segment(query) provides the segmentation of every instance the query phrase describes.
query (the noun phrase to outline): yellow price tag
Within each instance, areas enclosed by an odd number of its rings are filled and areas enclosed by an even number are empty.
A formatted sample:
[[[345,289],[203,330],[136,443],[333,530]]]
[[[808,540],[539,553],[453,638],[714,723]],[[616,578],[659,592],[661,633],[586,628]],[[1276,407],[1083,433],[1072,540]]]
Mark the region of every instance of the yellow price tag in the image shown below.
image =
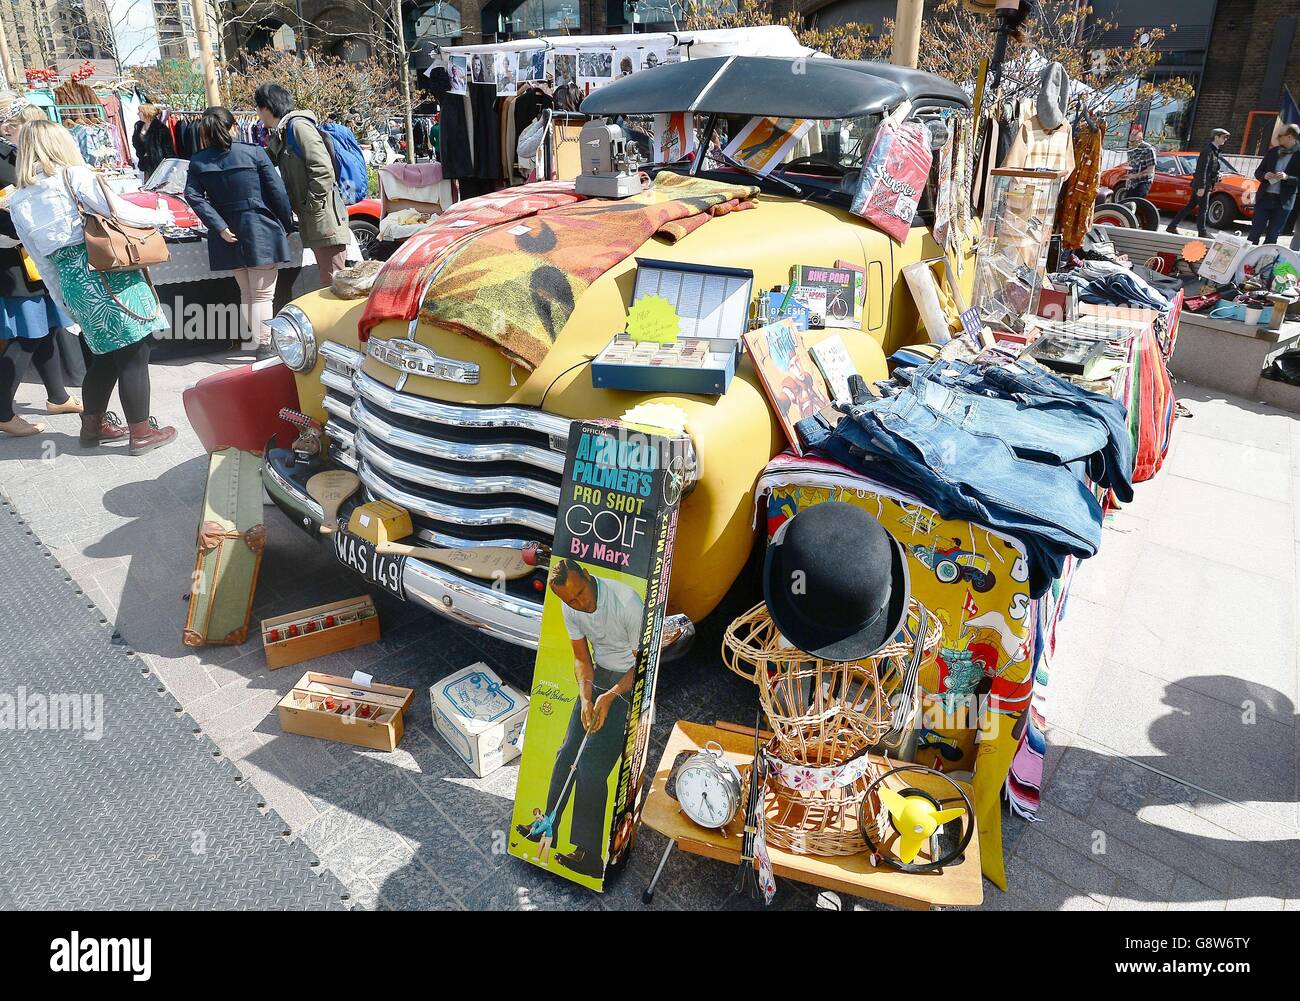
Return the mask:
[[[640,342],[653,342],[665,344],[674,344],[680,331],[680,320],[672,304],[666,299],[660,296],[645,296],[634,303],[629,312],[627,331],[632,340]]]

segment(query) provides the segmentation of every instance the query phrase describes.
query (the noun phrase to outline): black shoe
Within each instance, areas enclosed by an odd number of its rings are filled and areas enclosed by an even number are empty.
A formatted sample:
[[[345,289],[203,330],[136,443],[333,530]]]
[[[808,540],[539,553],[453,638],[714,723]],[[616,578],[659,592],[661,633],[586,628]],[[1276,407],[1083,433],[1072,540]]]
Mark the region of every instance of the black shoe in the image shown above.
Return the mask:
[[[272,343],[260,344],[255,353],[255,361],[262,361],[277,358],[278,352]]]
[[[517,824],[516,829],[517,833],[526,839],[533,842],[540,842],[541,837],[540,833],[534,834],[532,832],[531,825],[523,824]]]
[[[601,879],[604,874],[604,868],[602,860],[598,856],[590,855],[584,850],[576,847],[572,853],[554,853],[553,857],[557,862],[576,874],[587,876],[594,879]]]
[[[1179,235],[1178,231],[1172,224],[1166,227],[1166,232],[1171,233],[1169,234]]]

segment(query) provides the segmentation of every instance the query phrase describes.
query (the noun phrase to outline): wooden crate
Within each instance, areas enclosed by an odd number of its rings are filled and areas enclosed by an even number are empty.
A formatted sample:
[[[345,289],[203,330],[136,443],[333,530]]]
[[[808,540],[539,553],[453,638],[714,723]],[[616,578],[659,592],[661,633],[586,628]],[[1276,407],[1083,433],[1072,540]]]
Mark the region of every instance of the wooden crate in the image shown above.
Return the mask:
[[[351,679],[308,671],[277,705],[282,728],[287,732],[352,744],[391,752],[399,744],[404,732],[404,713],[414,697],[414,689],[376,684],[356,685]]]
[[[320,656],[377,641],[380,637],[379,622],[373,600],[367,595],[302,610],[262,621],[261,629],[266,659],[269,669],[276,669],[296,664]]]

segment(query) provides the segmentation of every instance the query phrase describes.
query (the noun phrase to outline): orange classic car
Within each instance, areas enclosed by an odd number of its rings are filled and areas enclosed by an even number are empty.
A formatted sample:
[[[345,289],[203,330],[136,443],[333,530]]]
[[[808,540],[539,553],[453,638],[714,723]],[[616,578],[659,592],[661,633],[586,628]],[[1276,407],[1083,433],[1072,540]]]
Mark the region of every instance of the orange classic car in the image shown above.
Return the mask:
[[[1192,182],[1198,151],[1193,151],[1158,152],[1156,159],[1156,174],[1146,198],[1163,212],[1175,213],[1188,202],[1192,193]],[[1224,173],[1214,189],[1208,207],[1207,223],[1214,228],[1226,228],[1238,220],[1252,218],[1259,182],[1253,178],[1233,173]],[[1128,169],[1127,164],[1123,163],[1102,172],[1100,184],[1115,191],[1114,201],[1123,201]]]

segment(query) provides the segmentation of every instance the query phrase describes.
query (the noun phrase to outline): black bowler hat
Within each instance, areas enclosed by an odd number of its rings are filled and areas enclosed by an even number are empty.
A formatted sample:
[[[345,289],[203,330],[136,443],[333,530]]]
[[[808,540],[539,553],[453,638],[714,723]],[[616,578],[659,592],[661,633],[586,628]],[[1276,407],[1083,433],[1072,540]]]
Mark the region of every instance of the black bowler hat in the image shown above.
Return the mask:
[[[896,637],[904,625],[909,595],[909,578],[903,548],[877,520],[860,507],[842,502],[827,502],[803,509],[778,529],[768,546],[764,574],[764,593],[770,616],[784,637],[803,651],[828,661],[856,661],[869,656]]]

